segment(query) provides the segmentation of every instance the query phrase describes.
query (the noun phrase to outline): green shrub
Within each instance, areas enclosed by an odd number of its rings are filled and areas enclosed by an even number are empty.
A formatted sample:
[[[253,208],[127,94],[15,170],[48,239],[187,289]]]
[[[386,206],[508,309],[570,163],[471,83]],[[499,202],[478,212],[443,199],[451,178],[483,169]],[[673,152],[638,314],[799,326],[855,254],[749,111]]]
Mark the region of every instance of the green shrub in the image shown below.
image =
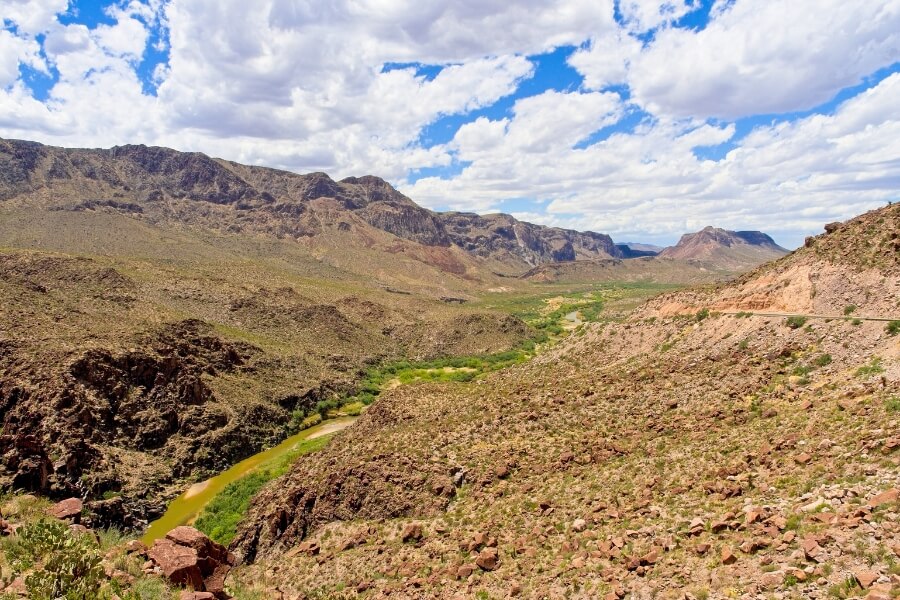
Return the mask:
[[[886,410],[889,412],[893,412],[900,413],[900,397],[894,396],[886,399],[885,404]]]
[[[786,318],[786,325],[792,329],[799,329],[807,322],[807,318],[803,316],[791,316]]]
[[[893,320],[888,323],[886,327],[886,332],[891,336],[896,336],[900,331],[900,320]]]
[[[704,320],[710,316],[710,312],[706,307],[696,312],[695,317],[696,321],[699,322]]]
[[[877,357],[873,357],[869,364],[863,366],[857,369],[856,375],[860,377],[864,377],[879,374],[884,372],[884,369],[881,363],[881,358]]]
[[[819,367],[823,367],[828,365],[832,363],[832,358],[830,354],[822,354],[814,360],[814,364]]]
[[[7,558],[16,574],[25,574],[24,579],[29,598],[37,600],[93,600],[98,597],[104,577],[100,548],[92,537],[72,532],[66,524],[56,521],[42,520],[22,527],[18,535],[6,548]]]
[[[300,456],[320,450],[328,443],[330,436],[321,437],[304,441],[291,451],[278,459],[266,464],[238,480],[229,484],[207,504],[193,525],[215,541],[227,546],[236,534],[238,524],[246,513],[253,498],[268,482],[286,473]]]
[[[844,311],[844,315],[849,315],[856,311],[857,307],[856,305],[852,304],[845,306]]]

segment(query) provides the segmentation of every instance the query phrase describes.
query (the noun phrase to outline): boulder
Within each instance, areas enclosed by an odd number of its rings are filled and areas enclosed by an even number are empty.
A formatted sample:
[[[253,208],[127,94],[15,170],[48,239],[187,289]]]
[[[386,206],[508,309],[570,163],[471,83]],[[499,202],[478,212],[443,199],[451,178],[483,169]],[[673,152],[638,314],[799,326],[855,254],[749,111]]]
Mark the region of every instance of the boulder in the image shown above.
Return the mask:
[[[488,547],[483,549],[476,558],[476,565],[482,569],[488,571],[493,571],[498,567],[499,557],[497,549],[492,547]]]
[[[65,520],[70,520],[77,523],[80,519],[83,508],[83,502],[78,498],[72,497],[59,502],[47,509],[47,514],[58,519]]]
[[[726,547],[721,550],[721,561],[723,565],[730,565],[736,562],[737,558],[731,548]]]
[[[423,536],[423,529],[421,524],[417,523],[408,523],[403,529],[401,533],[401,539],[403,543],[421,540]]]
[[[148,552],[149,557],[162,571],[165,576],[174,584],[192,588],[196,590],[203,590],[203,578],[198,562],[198,555],[195,549],[179,545],[168,539],[156,540]]]
[[[869,589],[878,579],[879,575],[878,573],[861,569],[853,570],[853,575],[856,580],[863,589]]]
[[[891,488],[875,496],[869,500],[868,505],[873,508],[896,501],[900,495],[900,491],[896,488]]]

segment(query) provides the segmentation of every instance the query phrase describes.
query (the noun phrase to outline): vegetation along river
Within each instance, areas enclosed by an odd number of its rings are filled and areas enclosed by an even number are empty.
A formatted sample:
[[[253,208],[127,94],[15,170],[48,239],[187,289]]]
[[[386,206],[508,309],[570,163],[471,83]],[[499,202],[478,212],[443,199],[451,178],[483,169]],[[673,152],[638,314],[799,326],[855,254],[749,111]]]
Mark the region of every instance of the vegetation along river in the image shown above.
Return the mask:
[[[241,461],[220,474],[208,480],[193,485],[180,496],[170,503],[166,513],[157,520],[151,523],[142,539],[144,543],[150,545],[154,540],[164,537],[166,533],[175,527],[192,523],[207,504],[229,484],[293,451],[297,446],[303,442],[334,433],[345,428],[355,421],[356,417],[343,417],[329,420],[321,424],[302,431],[286,439],[279,444]]]

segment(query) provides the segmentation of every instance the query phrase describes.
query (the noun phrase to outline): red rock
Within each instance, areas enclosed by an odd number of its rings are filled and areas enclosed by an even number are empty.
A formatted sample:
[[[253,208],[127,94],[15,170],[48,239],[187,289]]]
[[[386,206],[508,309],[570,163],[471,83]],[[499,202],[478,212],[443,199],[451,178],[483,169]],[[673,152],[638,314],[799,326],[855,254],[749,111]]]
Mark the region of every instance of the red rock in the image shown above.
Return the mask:
[[[721,561],[723,565],[729,565],[735,563],[737,560],[737,558],[731,549],[726,547],[721,550]]]
[[[404,542],[417,541],[423,538],[423,529],[421,524],[417,523],[408,523],[401,532],[401,540]]]
[[[495,570],[498,566],[499,558],[497,548],[488,548],[482,549],[475,561],[477,566],[484,570],[489,571]]]
[[[523,589],[520,583],[515,582],[511,584],[509,592],[510,596],[517,596],[522,593]]]
[[[713,522],[711,529],[712,533],[717,534],[727,529],[729,526],[727,522],[723,520]]]
[[[504,464],[498,464],[494,469],[494,473],[497,478],[503,479],[509,476],[510,472],[508,465]]]
[[[72,520],[77,523],[80,519],[83,508],[83,502],[78,498],[70,498],[55,504],[46,510],[47,514],[58,519],[65,520]]]
[[[884,504],[896,501],[900,495],[900,491],[896,488],[891,488],[875,496],[869,500],[868,505],[873,508],[876,508]]]
[[[198,561],[198,555],[195,549],[179,545],[167,538],[155,541],[148,553],[149,558],[160,567],[166,577],[175,584],[191,587],[197,590],[203,590],[203,580]]]
[[[867,589],[873,585],[877,580],[880,574],[873,572],[859,569],[853,571],[853,575],[863,589]]]
[[[128,554],[133,554],[146,555],[148,548],[145,544],[138,540],[131,540],[126,544],[125,548]]]
[[[471,576],[475,569],[473,565],[469,564],[464,564],[457,569],[456,574],[458,579],[466,579]]]
[[[893,597],[891,584],[879,584],[881,585],[876,585],[871,588],[865,598],[865,600],[892,600]]]
[[[198,554],[199,558],[203,559],[208,558],[217,562],[229,564],[235,562],[233,557],[224,546],[213,541],[207,536],[195,528],[187,526],[179,526],[170,531],[166,534],[166,538],[178,545],[194,549]]]
[[[802,453],[794,457],[795,462],[801,465],[806,465],[812,460],[812,456],[807,453]]]
[[[224,599],[228,597],[225,591],[225,581],[232,567],[225,563],[219,563],[214,569],[211,575],[207,576],[204,580],[204,587],[206,591],[212,593],[215,597]]]
[[[697,554],[702,555],[706,554],[709,550],[710,548],[710,544],[706,543],[700,543],[695,546],[695,550]]]

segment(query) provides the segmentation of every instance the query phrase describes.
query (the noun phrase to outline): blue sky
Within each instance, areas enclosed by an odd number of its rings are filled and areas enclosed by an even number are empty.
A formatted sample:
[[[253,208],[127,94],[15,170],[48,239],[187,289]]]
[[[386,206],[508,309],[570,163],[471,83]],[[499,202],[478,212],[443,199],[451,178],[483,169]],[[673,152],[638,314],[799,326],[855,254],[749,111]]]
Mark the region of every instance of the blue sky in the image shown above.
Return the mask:
[[[826,223],[899,199],[900,0],[874,0],[858,6],[835,0],[567,0],[484,1],[478,5],[441,0],[418,1],[188,0],[0,0],[0,135],[69,146],[107,146],[129,143],[157,144],[302,172],[322,169],[336,178],[367,173],[383,176],[421,204],[439,210],[502,211],[542,223],[611,233],[615,239],[671,243],[682,233],[710,224],[736,229],[763,229],[790,247]]]

